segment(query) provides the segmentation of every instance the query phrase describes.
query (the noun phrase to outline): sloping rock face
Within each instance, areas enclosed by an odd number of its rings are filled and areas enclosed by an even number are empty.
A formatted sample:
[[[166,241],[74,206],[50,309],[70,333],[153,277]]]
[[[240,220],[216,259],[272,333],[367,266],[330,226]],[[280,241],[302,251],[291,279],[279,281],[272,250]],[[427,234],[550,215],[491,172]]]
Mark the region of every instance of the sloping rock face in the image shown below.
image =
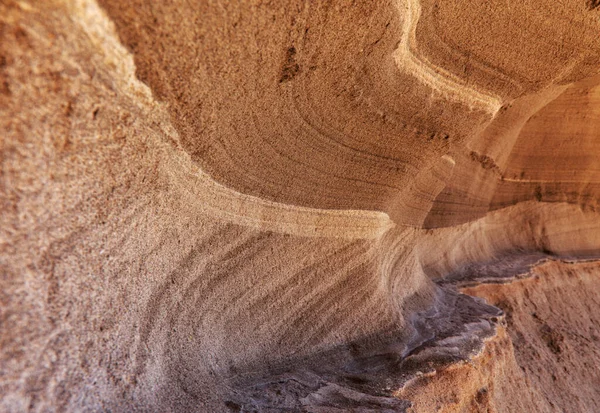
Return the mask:
[[[600,407],[600,264],[600,139],[600,9],[594,0],[482,1],[470,0],[300,1],[1,0],[0,9],[0,411],[227,412],[433,412],[598,411]]]

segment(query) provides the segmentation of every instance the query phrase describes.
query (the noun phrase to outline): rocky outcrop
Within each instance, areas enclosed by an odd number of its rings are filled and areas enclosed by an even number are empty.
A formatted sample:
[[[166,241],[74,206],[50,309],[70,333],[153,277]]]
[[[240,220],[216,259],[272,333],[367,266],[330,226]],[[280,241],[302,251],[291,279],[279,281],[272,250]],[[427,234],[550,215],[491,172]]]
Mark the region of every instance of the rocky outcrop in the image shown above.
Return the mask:
[[[598,142],[600,9],[586,1],[491,2],[422,0],[306,2],[115,1],[111,0],[0,1],[0,310],[0,411],[309,411],[593,411],[599,407],[595,281],[600,243]]]

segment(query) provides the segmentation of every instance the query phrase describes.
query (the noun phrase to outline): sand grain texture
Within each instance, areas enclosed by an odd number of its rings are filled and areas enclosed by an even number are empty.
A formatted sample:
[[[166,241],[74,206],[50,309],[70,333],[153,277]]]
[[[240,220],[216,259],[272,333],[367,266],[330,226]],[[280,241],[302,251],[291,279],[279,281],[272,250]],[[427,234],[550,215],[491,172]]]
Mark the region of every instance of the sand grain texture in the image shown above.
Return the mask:
[[[598,311],[600,156],[600,8],[585,0],[499,2],[413,0],[244,2],[118,0],[0,0],[0,412],[85,411],[142,412],[434,412],[595,411],[600,408]]]

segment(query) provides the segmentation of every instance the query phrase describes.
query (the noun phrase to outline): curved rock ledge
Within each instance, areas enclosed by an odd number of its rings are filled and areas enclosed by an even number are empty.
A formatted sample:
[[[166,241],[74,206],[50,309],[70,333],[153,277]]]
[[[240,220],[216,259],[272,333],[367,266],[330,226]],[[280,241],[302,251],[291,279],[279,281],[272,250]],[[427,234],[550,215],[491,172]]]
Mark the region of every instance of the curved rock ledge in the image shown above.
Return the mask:
[[[416,38],[416,30],[421,14],[421,8],[419,0],[400,0],[398,5],[405,20],[403,24],[401,40],[394,56],[398,65],[401,70],[408,70],[411,74],[447,99],[454,99],[470,107],[483,110],[495,116],[502,106],[502,98],[492,93],[478,90],[471,86],[465,84],[459,77],[440,67],[436,67],[423,56],[418,56],[418,48]]]

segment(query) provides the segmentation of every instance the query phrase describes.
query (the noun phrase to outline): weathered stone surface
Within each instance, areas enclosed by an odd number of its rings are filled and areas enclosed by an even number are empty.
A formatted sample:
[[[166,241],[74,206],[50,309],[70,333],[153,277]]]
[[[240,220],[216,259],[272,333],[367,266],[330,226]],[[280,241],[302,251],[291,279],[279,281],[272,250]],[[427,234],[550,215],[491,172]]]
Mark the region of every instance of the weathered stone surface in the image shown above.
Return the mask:
[[[600,163],[600,8],[584,0],[521,2],[454,0],[227,2],[172,0],[44,0],[0,0],[0,411],[245,411],[367,412],[372,411],[597,411],[600,405],[598,291]]]

